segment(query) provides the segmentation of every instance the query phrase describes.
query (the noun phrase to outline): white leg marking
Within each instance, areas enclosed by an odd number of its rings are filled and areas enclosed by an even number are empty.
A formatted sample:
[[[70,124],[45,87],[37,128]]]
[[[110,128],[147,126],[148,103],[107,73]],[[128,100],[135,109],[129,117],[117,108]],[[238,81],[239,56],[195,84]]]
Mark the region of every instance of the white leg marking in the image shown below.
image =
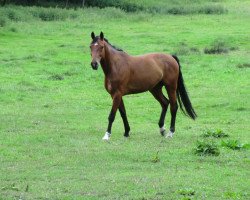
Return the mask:
[[[103,140],[108,141],[110,138],[111,134],[108,132],[107,131],[102,139]]]
[[[174,132],[170,131],[169,132],[166,136],[166,138],[172,138],[174,134]]]
[[[166,134],[166,130],[164,125],[160,128],[160,132],[162,136],[165,136]]]

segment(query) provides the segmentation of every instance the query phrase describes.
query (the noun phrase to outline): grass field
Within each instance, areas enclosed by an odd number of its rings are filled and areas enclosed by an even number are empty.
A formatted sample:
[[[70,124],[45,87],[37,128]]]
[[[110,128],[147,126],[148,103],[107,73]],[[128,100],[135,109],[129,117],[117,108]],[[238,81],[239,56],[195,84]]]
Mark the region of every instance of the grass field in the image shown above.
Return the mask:
[[[238,140],[238,148],[249,145],[250,89],[250,76],[249,72],[250,58],[250,1],[234,1],[228,0],[216,2],[228,12],[213,15],[190,13],[186,15],[169,15],[145,12],[126,13],[117,8],[104,8],[69,9],[8,6],[0,9],[0,199],[218,199],[250,199],[249,147],[236,150],[225,147],[222,143]],[[194,122],[179,111],[177,115],[176,134],[172,140],[161,137],[157,125],[161,109],[150,93],[127,96],[124,99],[131,128],[131,138],[123,139],[123,125],[119,113],[114,122],[111,141],[107,143],[101,140],[107,128],[108,116],[112,102],[103,85],[104,76],[102,70],[93,71],[90,65],[91,61],[89,47],[91,30],[98,33],[102,30],[111,43],[123,49],[130,54],[135,55],[151,52],[176,53],[180,59],[184,78],[191,100],[199,118]],[[194,152],[198,145],[197,141],[203,144],[210,143],[218,148],[219,156],[199,156]],[[204,133],[220,129],[230,136],[226,138],[202,137]],[[168,128],[170,115],[168,112],[165,124]],[[210,49],[214,54],[203,53]]]

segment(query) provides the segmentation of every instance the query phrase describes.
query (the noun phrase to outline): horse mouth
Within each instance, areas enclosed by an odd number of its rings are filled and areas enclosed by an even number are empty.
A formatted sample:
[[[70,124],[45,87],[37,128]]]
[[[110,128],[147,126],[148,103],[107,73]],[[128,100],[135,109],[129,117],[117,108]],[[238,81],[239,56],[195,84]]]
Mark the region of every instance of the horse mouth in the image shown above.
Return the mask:
[[[97,70],[98,68],[98,66],[96,66],[91,68],[94,70]]]
[[[93,70],[97,70],[98,68],[98,63],[96,61],[95,63],[91,62],[91,65]]]

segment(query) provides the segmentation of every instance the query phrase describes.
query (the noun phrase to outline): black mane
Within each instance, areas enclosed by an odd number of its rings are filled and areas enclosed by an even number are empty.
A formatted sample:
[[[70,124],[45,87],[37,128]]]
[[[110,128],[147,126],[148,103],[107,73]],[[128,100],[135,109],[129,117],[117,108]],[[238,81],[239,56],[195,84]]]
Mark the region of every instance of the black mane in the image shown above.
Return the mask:
[[[105,37],[104,40],[106,42],[112,47],[116,50],[118,51],[122,51],[123,53],[123,50],[119,48],[118,48],[110,43],[109,42]],[[100,40],[100,37],[98,36],[96,37],[95,37],[91,44],[93,44],[97,42],[99,38]]]

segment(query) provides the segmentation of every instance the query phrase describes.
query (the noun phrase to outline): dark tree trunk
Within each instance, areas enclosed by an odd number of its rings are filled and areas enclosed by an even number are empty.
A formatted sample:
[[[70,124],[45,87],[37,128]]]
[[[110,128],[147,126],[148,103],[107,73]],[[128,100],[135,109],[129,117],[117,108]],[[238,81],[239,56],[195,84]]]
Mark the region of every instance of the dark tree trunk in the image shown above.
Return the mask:
[[[5,6],[7,2],[7,0],[2,0],[1,3],[2,6]]]
[[[85,1],[86,0],[82,0],[82,7],[84,7]]]
[[[65,6],[67,9],[68,5],[69,0],[66,0],[66,4]]]

